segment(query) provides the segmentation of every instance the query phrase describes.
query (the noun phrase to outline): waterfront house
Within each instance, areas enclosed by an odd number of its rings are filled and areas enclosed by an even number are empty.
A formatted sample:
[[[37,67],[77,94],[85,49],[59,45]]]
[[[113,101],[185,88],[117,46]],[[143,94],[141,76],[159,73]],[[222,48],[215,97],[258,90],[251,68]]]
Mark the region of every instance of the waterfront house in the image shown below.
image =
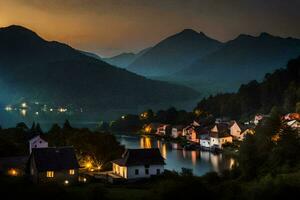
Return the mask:
[[[144,132],[147,133],[156,133],[158,128],[159,128],[161,124],[159,123],[151,123],[144,126]]]
[[[33,148],[47,148],[48,146],[48,142],[41,138],[40,135],[37,135],[33,137],[29,140],[29,153],[31,154]]]
[[[161,136],[165,136],[171,134],[170,131],[171,133],[171,129],[170,125],[166,124],[161,124],[157,129],[156,134]]]
[[[210,150],[211,145],[210,142],[210,137],[207,135],[201,135],[200,138],[200,145],[201,149],[206,150]]]
[[[183,127],[184,126],[178,125],[177,126],[173,126],[172,128],[171,137],[176,138],[180,137],[181,135],[182,137]]]
[[[33,148],[29,160],[29,171],[31,179],[36,183],[42,183],[55,182],[61,184],[70,184],[74,183],[78,181],[78,176],[79,166],[73,147],[50,147],[48,148]]]
[[[210,142],[211,148],[215,148],[222,149],[222,146],[227,143],[232,143],[232,137],[230,134],[230,129],[228,128],[228,124],[224,123],[218,123],[220,124],[216,124],[211,130],[210,135]]]
[[[113,174],[117,175],[127,180],[132,179],[148,178],[152,176],[159,175],[164,172],[164,167],[165,163],[164,159],[161,154],[159,149],[155,148],[151,148],[149,149],[127,149],[123,155],[122,154],[122,158],[112,161],[113,167]]]
[[[237,139],[241,137],[241,133],[242,131],[240,125],[234,120],[229,123],[229,127],[228,128],[230,129],[230,133],[233,137]]]

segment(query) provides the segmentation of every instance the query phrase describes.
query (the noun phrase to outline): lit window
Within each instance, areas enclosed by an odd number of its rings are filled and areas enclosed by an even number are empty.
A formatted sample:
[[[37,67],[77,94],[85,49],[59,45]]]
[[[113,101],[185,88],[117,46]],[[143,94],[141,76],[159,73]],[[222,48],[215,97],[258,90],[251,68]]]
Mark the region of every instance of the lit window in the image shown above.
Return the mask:
[[[75,170],[74,169],[70,169],[69,172],[70,175],[74,175],[75,174]]]
[[[51,178],[54,177],[54,171],[47,171],[46,176],[47,177]]]

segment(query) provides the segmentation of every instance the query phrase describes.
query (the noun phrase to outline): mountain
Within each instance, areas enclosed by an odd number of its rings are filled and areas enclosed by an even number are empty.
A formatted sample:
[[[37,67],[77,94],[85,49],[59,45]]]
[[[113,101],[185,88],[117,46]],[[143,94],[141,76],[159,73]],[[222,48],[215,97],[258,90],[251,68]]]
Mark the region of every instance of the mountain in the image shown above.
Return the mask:
[[[154,81],[135,74],[123,69],[117,68],[102,61],[86,55],[65,44],[53,41],[47,41],[38,36],[36,33],[23,27],[14,25],[0,29],[0,92],[1,100],[7,103],[23,98],[28,99],[54,103],[58,105],[73,105],[98,114],[100,110],[135,109],[142,109],[151,105],[173,104],[173,102],[186,100],[195,98],[198,94],[186,87],[171,84],[159,81]]]
[[[251,80],[262,80],[265,74],[281,67],[284,66],[287,61],[300,55],[300,40],[291,38],[284,38],[273,36],[267,33],[263,33],[256,37],[242,34],[235,39],[224,44],[222,47],[208,55],[199,59],[188,67],[174,75],[174,79],[178,79],[178,76],[184,77],[181,79],[201,81],[201,84],[205,87],[210,86],[211,83],[222,91],[234,91],[241,83],[245,83]]]
[[[82,54],[95,58],[99,60],[102,60],[102,58],[98,55],[94,53],[90,52],[84,51],[79,50]]]
[[[222,46],[221,43],[208,37],[203,33],[199,33],[190,29],[186,29],[181,32],[167,38],[160,42],[145,53],[141,56],[134,60],[134,62],[129,65],[127,69],[130,71],[143,75],[148,76],[162,76],[179,71],[188,66],[196,60],[214,51]]]
[[[299,111],[300,101],[300,57],[299,57],[288,62],[287,68],[277,70],[271,74],[266,74],[262,82],[252,81],[246,84],[241,85],[239,89],[236,93],[232,93],[220,94],[206,98],[199,102],[195,109],[211,113],[212,114],[217,117],[221,116],[222,117],[226,116],[231,118],[249,120],[249,117],[259,113],[269,113],[271,109],[275,106],[285,113],[296,112],[296,106]]]
[[[151,47],[144,49],[137,53],[138,54],[130,53],[123,53],[113,57],[107,58],[105,58],[102,60],[112,65],[122,68],[126,68],[136,59],[148,51]]]

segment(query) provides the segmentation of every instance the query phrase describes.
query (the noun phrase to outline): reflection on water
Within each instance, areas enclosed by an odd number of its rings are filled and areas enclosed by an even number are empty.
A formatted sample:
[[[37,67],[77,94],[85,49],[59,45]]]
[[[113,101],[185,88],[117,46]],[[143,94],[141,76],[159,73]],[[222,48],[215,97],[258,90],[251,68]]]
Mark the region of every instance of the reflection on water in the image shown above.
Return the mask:
[[[234,164],[234,159],[226,157],[222,154],[216,155],[206,151],[187,151],[180,148],[178,144],[174,143],[168,143],[163,141],[148,137],[131,136],[121,135],[116,135],[121,144],[125,145],[127,149],[128,148],[159,148],[163,157],[166,159],[166,169],[179,171],[183,168],[187,168],[192,169],[195,175],[202,175],[206,173],[211,171],[220,172],[225,169],[230,169]]]

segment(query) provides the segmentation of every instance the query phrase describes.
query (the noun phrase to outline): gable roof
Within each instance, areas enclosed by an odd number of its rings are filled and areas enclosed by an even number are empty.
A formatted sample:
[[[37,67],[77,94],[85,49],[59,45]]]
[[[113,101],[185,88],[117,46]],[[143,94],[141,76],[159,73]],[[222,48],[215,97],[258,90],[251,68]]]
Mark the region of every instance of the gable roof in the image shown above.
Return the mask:
[[[114,163],[121,166],[128,166],[147,165],[163,165],[165,164],[164,159],[161,155],[160,150],[157,148],[151,148],[149,149],[127,149],[124,154],[123,154],[121,159],[119,159],[112,161]]]
[[[50,170],[57,171],[71,169],[78,169],[79,165],[74,151],[73,147],[52,147],[50,148],[35,148],[32,150],[31,159],[34,159],[35,164],[38,171],[45,171]]]

